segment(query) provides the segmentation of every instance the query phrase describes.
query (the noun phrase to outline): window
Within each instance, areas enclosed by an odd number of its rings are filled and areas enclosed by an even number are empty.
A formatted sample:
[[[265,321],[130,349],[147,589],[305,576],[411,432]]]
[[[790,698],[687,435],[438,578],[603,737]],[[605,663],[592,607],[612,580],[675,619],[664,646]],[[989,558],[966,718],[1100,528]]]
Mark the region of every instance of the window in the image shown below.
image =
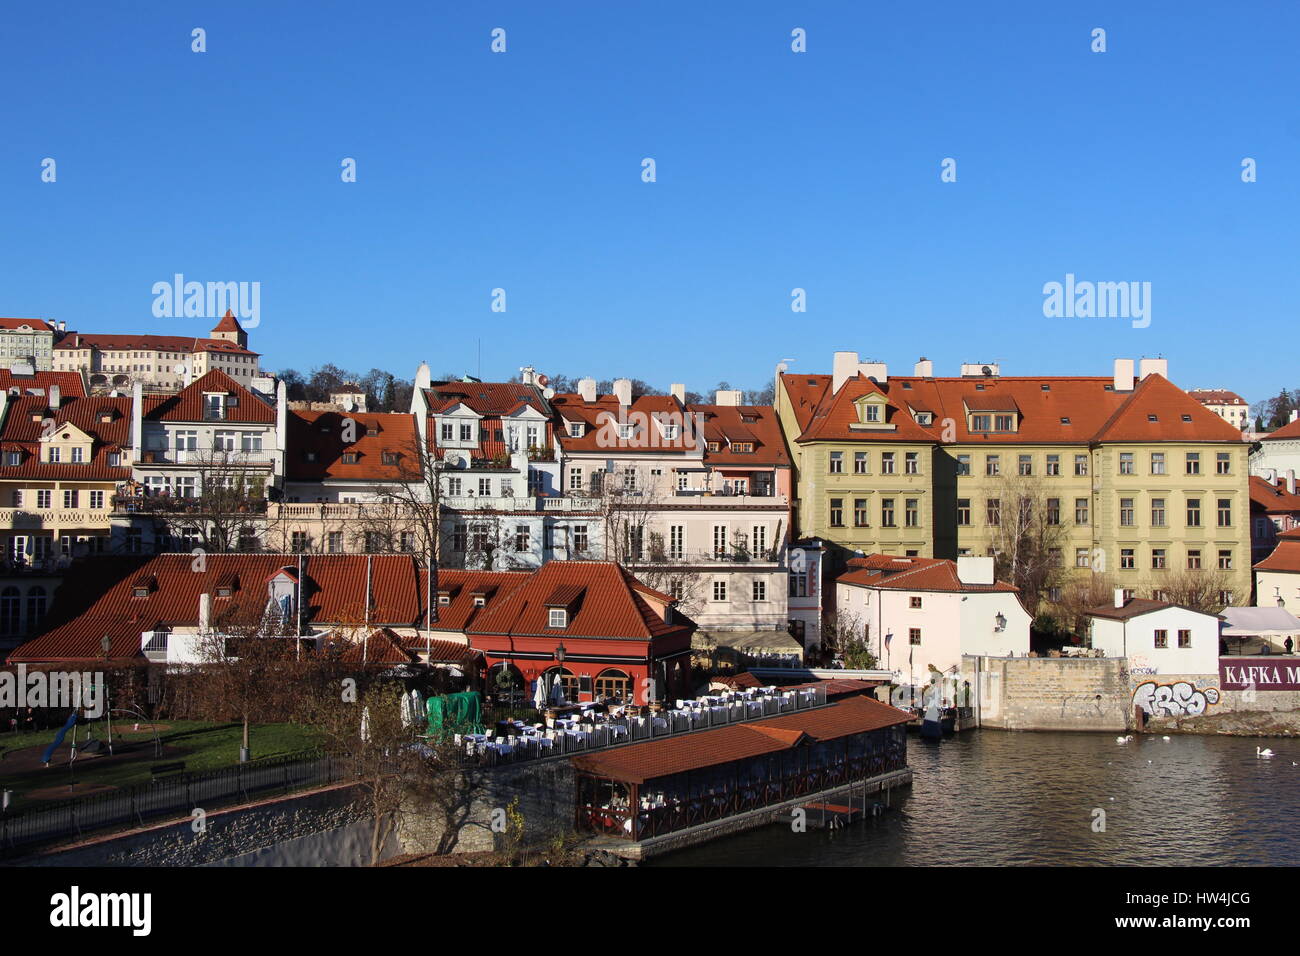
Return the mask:
[[[1075,568],[1086,568],[1090,567],[1090,556],[1089,549],[1085,548],[1076,548],[1076,555]]]
[[[766,595],[766,581],[762,580],[754,580],[752,583],[752,602],[764,602],[767,600]]]
[[[958,526],[969,526],[971,522],[970,515],[970,498],[957,499],[957,517],[956,522]]]
[[[594,696],[596,700],[628,700],[632,697],[631,686],[631,678],[624,672],[617,670],[609,670],[602,672],[594,681]]]
[[[672,525],[669,529],[669,557],[676,559],[680,559],[684,553],[684,537],[685,525]],[[585,535],[585,525],[584,527],[584,537]]]
[[[919,524],[919,499],[911,498],[905,500],[905,527],[917,527]]]
[[[89,494],[89,507],[93,510],[102,510],[105,506],[105,491],[91,491]]]
[[[586,553],[589,549],[589,545],[588,528],[584,523],[583,525],[574,525],[572,529],[572,534],[573,547],[576,553]],[[673,530],[680,530],[680,526],[676,526]]]
[[[402,531],[399,537],[399,547],[402,552],[413,552],[415,548],[415,539],[414,532],[408,531]]]
[[[20,466],[22,459],[22,453],[19,451],[9,451],[5,453],[5,466]]]
[[[864,405],[865,417],[864,421],[869,422],[881,422],[881,408],[879,404],[874,403]]]
[[[1166,466],[1164,453],[1151,453],[1151,475],[1162,475],[1166,474]]]
[[[843,527],[843,498],[831,498],[829,504],[829,522],[832,527]]]
[[[42,509],[47,509],[51,508],[51,504],[52,492],[47,489],[42,489],[37,491],[36,495],[37,499],[37,508]]]
[[[469,423],[461,423],[459,427],[459,438],[461,442],[470,442],[473,438],[473,426]]]
[[[77,501],[77,494],[76,490],[70,489],[64,489],[63,494],[63,502],[62,507],[65,509],[71,509],[76,507]]]
[[[1018,474],[1021,476],[1031,476],[1033,472],[1032,456],[1027,454],[1022,454],[1018,456]]]
[[[1152,551],[1151,565],[1153,570],[1165,570],[1167,566],[1166,553],[1166,549],[1162,548],[1153,548]]]
[[[572,490],[581,490],[583,487],[583,472],[581,467],[571,467],[569,473],[569,488]]]
[[[917,452],[907,452],[905,455],[905,473],[913,475],[919,474],[919,457]]]
[[[921,628],[909,628],[909,644],[919,646],[921,643]]]
[[[1124,570],[1131,570],[1135,569],[1135,549],[1131,548],[1122,548],[1120,552],[1120,568]]]
[[[235,450],[237,442],[237,433],[232,431],[214,431],[213,446],[214,451],[231,451]]]
[[[578,422],[571,422],[569,425],[569,436],[572,437],[579,438],[583,436],[583,424]]]
[[[1120,498],[1119,520],[1120,526],[1134,526],[1134,499],[1130,498]]]
[[[713,592],[713,601],[718,602],[725,602],[727,599],[727,582],[724,580],[715,580],[713,583],[712,594]]]
[[[567,625],[567,610],[563,608],[550,608],[548,615],[548,627],[553,628],[565,628]]]
[[[1200,499],[1196,499],[1188,498],[1186,504],[1187,527],[1199,527],[1201,523]]]
[[[895,527],[895,499],[891,498],[883,498],[881,501],[881,524],[885,527]]]
[[[294,531],[291,535],[291,551],[300,553],[310,550],[310,538],[307,532],[299,531]]]
[[[1168,632],[1164,629],[1158,629],[1154,631],[1154,648],[1168,648]]]
[[[957,457],[956,474],[959,476],[969,476],[971,473],[971,456],[968,454],[959,454]]]
[[[726,525],[713,525],[713,554],[718,557],[727,553],[727,532],[728,530]],[[832,508],[838,499],[832,499]]]
[[[1226,607],[1227,606],[1233,606],[1233,592],[1230,590],[1221,590],[1219,593],[1219,602]]]
[[[807,597],[807,572],[791,572],[789,576],[789,597]]]
[[[84,463],[84,451],[82,447],[78,446],[75,446],[70,449],[71,453],[71,463]]]
[[[1218,570],[1233,570],[1232,551],[1229,549],[1220,549],[1218,552]]]
[[[1047,498],[1045,505],[1045,520],[1048,525],[1059,525],[1061,522],[1061,510],[1059,498]]]
[[[830,452],[828,469],[831,474],[838,474],[843,472],[843,452]]]
[[[517,525],[515,532],[515,546],[514,550],[518,553],[526,552],[530,550],[530,533],[528,525]]]
[[[868,499],[862,498],[856,498],[854,501],[854,523],[855,527],[865,527],[869,525],[868,504]]]
[[[1051,476],[1060,476],[1060,454],[1052,454],[1046,456],[1046,475]]]
[[[866,474],[868,466],[868,456],[866,452],[855,452],[854,457],[854,474]]]
[[[460,477],[450,476],[447,479],[447,492],[449,496],[460,496],[462,493],[462,480]]]
[[[57,447],[49,447],[48,452],[48,461],[52,463],[56,463],[61,461],[61,449]]]
[[[356,464],[359,459],[359,454],[355,452],[344,452],[341,457],[343,464]]]
[[[1166,519],[1165,504],[1165,499],[1161,498],[1153,498],[1151,502],[1151,525],[1154,527],[1161,527],[1165,526]]]
[[[1086,498],[1075,498],[1075,525],[1089,525],[1089,500]]]
[[[327,541],[327,548],[330,553],[341,553],[343,550],[343,533],[338,531],[328,532]]]
[[[1230,527],[1232,524],[1232,504],[1231,499],[1219,498],[1217,504],[1217,522],[1219,527]]]
[[[1007,414],[1000,414],[995,416],[995,430],[1001,432],[1015,431],[1015,416]]]
[[[990,526],[1000,526],[1000,499],[988,499],[986,503],[986,523]]]
[[[543,473],[540,469],[529,468],[527,476],[527,486],[529,495],[536,496],[540,495],[543,490]],[[630,473],[634,479],[635,473]]]
[[[1000,456],[995,454],[986,455],[986,476],[996,476],[1000,475]]]
[[[1178,632],[1178,647],[1186,649],[1192,647],[1192,638],[1190,629],[1180,629]]]
[[[1119,474],[1124,475],[1130,475],[1134,474],[1134,454],[1130,452],[1126,452],[1119,455]]]
[[[443,422],[441,425],[441,440],[444,442],[448,442],[454,440],[454,427],[452,423],[448,422]]]
[[[884,452],[881,456],[881,473],[887,475],[895,474],[895,453],[891,452]]]
[[[912,609],[922,609],[922,597],[918,596],[909,596],[909,607]]]
[[[1190,549],[1187,553],[1187,568],[1190,570],[1200,570],[1202,566],[1201,561],[1201,553],[1199,549]]]
[[[1075,476],[1088,476],[1088,455],[1074,455],[1074,472]]]
[[[1216,453],[1216,473],[1222,475],[1231,474],[1231,453],[1224,452]]]
[[[11,503],[12,507],[18,508],[22,507],[23,497],[23,491],[20,489],[13,489],[11,497]]]
[[[1199,453],[1186,453],[1185,473],[1188,475],[1196,475],[1200,474],[1200,458]]]
[[[1048,550],[1049,563],[1050,567],[1056,568],[1060,568],[1064,567],[1064,561],[1062,549],[1058,547],[1053,547]]]

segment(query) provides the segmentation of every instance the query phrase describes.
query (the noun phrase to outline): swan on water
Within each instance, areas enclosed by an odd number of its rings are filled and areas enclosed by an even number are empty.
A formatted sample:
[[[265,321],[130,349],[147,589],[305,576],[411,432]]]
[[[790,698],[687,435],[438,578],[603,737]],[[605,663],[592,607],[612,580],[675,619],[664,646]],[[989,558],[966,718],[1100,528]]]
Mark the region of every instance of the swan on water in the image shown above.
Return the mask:
[[[1274,752],[1270,749],[1267,748],[1263,749],[1257,746],[1256,751],[1257,758],[1271,758],[1275,756]]]

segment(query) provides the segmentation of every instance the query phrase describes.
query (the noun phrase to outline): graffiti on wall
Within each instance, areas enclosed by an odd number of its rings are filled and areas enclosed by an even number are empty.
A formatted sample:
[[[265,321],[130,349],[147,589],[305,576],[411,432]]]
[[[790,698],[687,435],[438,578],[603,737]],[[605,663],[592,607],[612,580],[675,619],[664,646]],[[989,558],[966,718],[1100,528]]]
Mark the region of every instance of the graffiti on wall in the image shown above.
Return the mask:
[[[1154,681],[1148,681],[1138,685],[1133,694],[1133,704],[1140,707],[1148,716],[1196,716],[1204,713],[1209,706],[1218,703],[1220,698],[1219,690],[1213,686],[1198,690],[1191,682],[1183,681],[1167,684],[1160,684]]]

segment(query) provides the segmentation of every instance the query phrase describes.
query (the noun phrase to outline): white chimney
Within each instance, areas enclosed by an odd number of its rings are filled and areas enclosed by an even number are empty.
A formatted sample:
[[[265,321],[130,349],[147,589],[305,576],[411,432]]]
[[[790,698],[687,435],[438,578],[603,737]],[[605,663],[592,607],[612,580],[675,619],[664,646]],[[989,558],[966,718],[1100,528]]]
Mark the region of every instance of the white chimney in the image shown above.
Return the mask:
[[[1159,358],[1150,358],[1142,357],[1139,362],[1139,380],[1143,380],[1151,374],[1158,374],[1167,379],[1168,379],[1168,363],[1167,359]]]
[[[591,378],[583,378],[578,383],[577,388],[580,396],[584,402],[593,403],[597,400],[597,381]]]
[[[914,373],[916,377],[929,378],[933,377],[933,362],[923,357],[916,362]]]
[[[1286,473],[1286,487],[1288,494],[1294,495],[1296,492],[1296,478],[1294,469],[1288,469]]]
[[[1293,409],[1290,413],[1289,422],[1295,422],[1300,416],[1300,410]]]
[[[52,410],[56,410],[60,407],[61,399],[61,392],[60,387],[56,384],[52,384],[49,389],[49,406]]]
[[[538,386],[538,377],[535,368],[530,366],[520,368],[521,382],[526,385],[534,386]]]
[[[674,383],[670,385],[670,394],[681,404],[685,405],[685,385],[681,383]]]
[[[613,391],[621,407],[629,407],[632,403],[632,384],[630,379],[616,379],[613,383]]]
[[[1114,607],[1121,610],[1125,605],[1124,588],[1114,588]]]
[[[962,584],[979,585],[991,585],[995,583],[994,576],[994,558],[981,556],[962,556],[957,558],[957,573],[958,579]]]
[[[1114,365],[1113,388],[1115,392],[1131,392],[1134,387],[1134,361],[1130,359],[1115,359]]]
[[[200,594],[199,598],[198,621],[198,626],[200,633],[206,633],[209,629],[211,606],[211,595],[206,592]]]
[[[715,397],[715,404],[721,406],[740,406],[743,393],[739,390],[717,390]]]
[[[857,375],[859,364],[859,356],[857,352],[847,351],[838,351],[834,353],[832,372],[833,377],[832,386],[832,392],[837,394],[843,383]]]
[[[960,373],[962,377],[974,377],[979,378],[1000,376],[1000,365],[997,363],[962,363]]]
[[[142,424],[143,415],[142,384],[138,379],[133,382],[132,389],[132,404],[131,435],[130,439],[133,452],[133,460],[140,463],[143,459],[142,451],[143,447]]]
[[[859,364],[858,371],[870,379],[882,384],[888,381],[887,368],[886,363],[880,362],[869,362]]]

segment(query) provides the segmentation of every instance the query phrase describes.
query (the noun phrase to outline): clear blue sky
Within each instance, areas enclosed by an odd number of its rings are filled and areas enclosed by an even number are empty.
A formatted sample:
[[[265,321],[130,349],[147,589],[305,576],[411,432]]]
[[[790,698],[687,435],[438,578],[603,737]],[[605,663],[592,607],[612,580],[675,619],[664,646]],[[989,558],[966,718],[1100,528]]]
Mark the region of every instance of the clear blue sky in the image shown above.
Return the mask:
[[[846,347],[906,369],[923,353],[948,375],[964,360],[1001,360],[1005,374],[1108,374],[1113,357],[1164,354],[1179,385],[1232,387],[1253,401],[1300,384],[1289,346],[1300,298],[1300,108],[1297,3],[783,2],[169,2],[8,4],[1,16],[0,315],[52,317],[83,331],[206,332],[208,321],[153,318],[151,286],[180,272],[190,279],[260,281],[262,319],[251,340],[268,367],[384,367],[409,377],[421,358],[440,370],[474,370],[480,337],[484,377],[506,377],[525,364],[564,374],[759,387],[783,357],[797,370],[829,371],[832,350]],[[1044,319],[1042,286],[1069,273],[1088,280],[1152,282],[1152,325],[1136,330],[1124,319]],[[1258,183],[1241,183],[1242,157],[1258,160]],[[958,160],[958,182],[940,183],[942,158]],[[808,53],[790,52],[792,28],[807,29]],[[342,158],[357,159],[358,183],[340,182]],[[807,289],[808,313],[790,312],[793,287]],[[507,30],[507,53],[489,52],[492,28]],[[42,158],[57,159],[58,182],[40,182]],[[489,311],[492,288],[506,288],[508,312]],[[1090,52],[1092,28],[1107,29],[1107,53]],[[206,29],[208,53],[190,52],[192,28]],[[641,182],[642,157],[656,159],[658,182]]]

